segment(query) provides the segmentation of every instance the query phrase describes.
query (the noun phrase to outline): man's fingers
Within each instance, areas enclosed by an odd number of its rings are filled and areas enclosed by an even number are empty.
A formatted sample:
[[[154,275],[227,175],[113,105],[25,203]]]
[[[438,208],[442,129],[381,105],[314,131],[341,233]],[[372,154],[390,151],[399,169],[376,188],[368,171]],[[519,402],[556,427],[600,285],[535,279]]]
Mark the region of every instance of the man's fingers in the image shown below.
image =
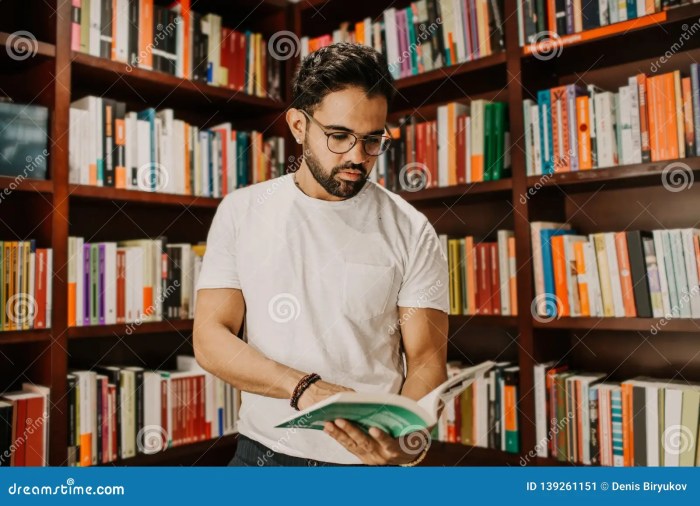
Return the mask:
[[[373,444],[372,438],[368,436],[352,423],[346,420],[338,419],[335,424],[337,426],[342,430],[362,449],[367,452],[371,452]]]
[[[342,429],[337,425],[333,422],[326,422],[324,425],[324,432],[328,433],[332,437],[352,453],[357,454],[360,447],[356,441]]]
[[[397,445],[396,440],[384,431],[376,427],[372,427],[369,431],[371,435],[379,445],[388,450],[395,450]]]

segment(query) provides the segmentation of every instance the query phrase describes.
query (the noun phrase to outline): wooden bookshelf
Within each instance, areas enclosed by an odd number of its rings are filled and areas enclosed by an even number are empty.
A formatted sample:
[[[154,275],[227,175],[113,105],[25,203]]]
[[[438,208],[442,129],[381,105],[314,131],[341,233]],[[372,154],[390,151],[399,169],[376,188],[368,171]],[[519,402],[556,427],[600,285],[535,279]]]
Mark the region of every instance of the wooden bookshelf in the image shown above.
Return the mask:
[[[213,209],[217,207],[222,199],[216,198],[188,195],[171,194],[133,190],[118,189],[105,187],[99,187],[87,185],[79,185],[69,184],[69,190],[70,198],[91,201],[110,201],[133,202],[149,204],[156,206],[173,206],[196,207]]]
[[[132,334],[141,335],[171,333],[184,333],[191,334],[193,324],[193,320],[186,319],[184,320],[168,320],[156,322],[150,322],[109,325],[79,326],[68,328],[67,333],[69,339],[101,338],[102,337],[130,335]]]
[[[566,42],[559,57],[542,62],[518,46],[516,0],[505,0],[505,52],[396,81],[399,97],[389,113],[392,117],[409,112],[430,116],[438,105],[454,100],[466,102],[476,97],[508,101],[513,178],[399,194],[430,218],[439,233],[490,238],[499,227],[515,230],[518,295],[518,316],[473,315],[450,316],[450,344],[457,358],[510,360],[521,366],[519,416],[521,455],[435,441],[425,465],[521,465],[563,465],[555,459],[525,458],[536,445],[533,365],[537,362],[567,357],[573,367],[601,363],[616,371],[617,357],[624,356],[625,368],[615,374],[645,374],[650,370],[682,370],[687,379],[700,380],[700,346],[696,342],[700,321],[623,318],[563,318],[545,322],[533,319],[530,306],[534,296],[532,273],[530,223],[539,220],[568,221],[583,233],[612,230],[694,226],[700,193],[699,182],[680,193],[669,193],[662,185],[663,168],[676,161],[687,165],[696,179],[700,174],[700,157],[542,176],[528,176],[525,170],[522,101],[542,89],[581,80],[605,87],[625,85],[628,76],[647,69],[681,33],[683,24],[700,17],[700,5],[687,5],[666,11],[661,22]],[[138,229],[193,242],[204,240],[219,199],[68,184],[68,123],[70,102],[91,93],[121,100],[134,107],[173,107],[179,117],[205,124],[220,118],[263,130],[272,123],[276,135],[285,135],[284,111],[286,103],[128,66],[70,50],[71,1],[63,0],[42,1],[35,16],[28,16],[28,5],[12,0],[8,17],[0,21],[1,88],[17,102],[36,103],[50,108],[49,181],[1,177],[3,233],[33,238],[54,250],[53,312],[50,330],[0,332],[0,361],[5,354],[12,362],[0,362],[0,378],[3,391],[28,378],[52,388],[50,459],[52,466],[66,463],[66,372],[73,366],[69,346],[84,356],[119,344],[126,334],[157,359],[166,360],[191,333],[192,321],[181,320],[125,325],[67,327],[67,237],[98,234],[97,240],[131,238]],[[262,30],[269,35],[281,30],[312,36],[333,32],[340,22],[380,16],[386,5],[369,0],[357,0],[352,9],[338,0],[305,0],[293,5],[283,0],[237,0],[235,10],[227,0],[200,0],[197,9],[222,14],[225,21],[243,21],[242,27]],[[118,461],[114,465],[223,465],[233,456],[236,436],[227,437]],[[8,57],[6,47],[11,33],[24,29],[32,32],[37,40],[35,56],[19,62]],[[693,38],[661,70],[687,69],[690,60],[700,58],[700,39]],[[634,351],[640,336],[651,337],[650,328],[659,328],[650,340],[661,350],[676,349],[667,364],[658,353]],[[287,86],[297,61],[287,61],[282,82]],[[131,215],[110,221],[116,209],[124,206]],[[596,354],[594,360],[579,353],[588,347]],[[399,0],[394,7],[407,7],[409,0]],[[574,337],[584,334],[585,348]]]

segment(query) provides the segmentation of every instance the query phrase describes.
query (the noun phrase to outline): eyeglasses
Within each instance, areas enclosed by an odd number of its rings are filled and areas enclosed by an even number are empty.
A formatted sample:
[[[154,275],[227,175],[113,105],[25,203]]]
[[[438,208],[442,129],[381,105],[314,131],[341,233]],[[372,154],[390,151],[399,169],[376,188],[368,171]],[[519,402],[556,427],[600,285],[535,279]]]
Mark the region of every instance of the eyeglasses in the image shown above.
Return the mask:
[[[345,131],[329,131],[328,127],[322,124],[305,111],[300,109],[300,110],[306,117],[320,128],[327,137],[327,146],[330,151],[336,154],[343,154],[348,152],[354,147],[358,140],[362,140],[365,153],[370,156],[378,156],[386,152],[391,142],[391,137],[384,135],[373,135],[361,136]]]

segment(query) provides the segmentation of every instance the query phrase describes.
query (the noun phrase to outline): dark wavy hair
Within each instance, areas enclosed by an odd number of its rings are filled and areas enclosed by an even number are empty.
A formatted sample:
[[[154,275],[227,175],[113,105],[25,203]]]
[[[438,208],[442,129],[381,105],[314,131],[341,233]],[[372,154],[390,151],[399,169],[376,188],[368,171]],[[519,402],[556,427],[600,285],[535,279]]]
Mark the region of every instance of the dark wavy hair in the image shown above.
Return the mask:
[[[307,56],[298,67],[292,80],[292,107],[312,113],[328,94],[351,87],[360,87],[371,97],[383,95],[390,104],[396,92],[386,59],[381,53],[366,45],[347,43],[335,43],[317,50]]]

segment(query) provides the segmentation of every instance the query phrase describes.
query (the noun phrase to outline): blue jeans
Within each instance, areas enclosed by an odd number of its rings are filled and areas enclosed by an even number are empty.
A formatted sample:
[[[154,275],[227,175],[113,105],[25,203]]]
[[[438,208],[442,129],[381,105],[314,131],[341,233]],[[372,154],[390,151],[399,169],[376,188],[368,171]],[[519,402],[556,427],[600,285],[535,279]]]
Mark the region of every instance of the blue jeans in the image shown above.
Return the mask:
[[[227,466],[255,467],[270,466],[343,466],[346,464],[341,464],[319,461],[311,459],[295,457],[273,451],[264,445],[243,435],[239,435],[237,441],[236,453]]]

